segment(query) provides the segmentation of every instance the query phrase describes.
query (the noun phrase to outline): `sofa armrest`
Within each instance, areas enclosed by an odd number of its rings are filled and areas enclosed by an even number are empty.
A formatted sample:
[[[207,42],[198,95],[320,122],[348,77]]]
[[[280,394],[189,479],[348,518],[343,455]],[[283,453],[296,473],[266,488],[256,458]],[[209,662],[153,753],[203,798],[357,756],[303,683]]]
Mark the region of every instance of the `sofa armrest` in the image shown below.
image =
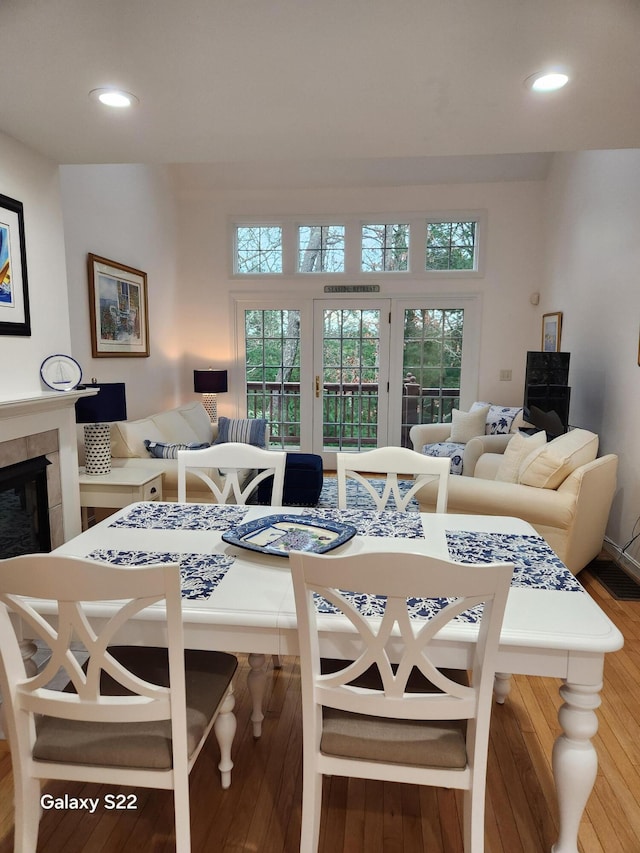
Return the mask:
[[[513,436],[512,434],[498,434],[496,435],[486,435],[474,437],[467,442],[465,446],[463,475],[472,477],[476,475],[476,466],[480,458],[484,454],[503,454],[509,442]]]
[[[414,450],[421,452],[424,445],[448,441],[451,434],[451,424],[435,423],[433,424],[417,424],[412,427],[409,434]]]

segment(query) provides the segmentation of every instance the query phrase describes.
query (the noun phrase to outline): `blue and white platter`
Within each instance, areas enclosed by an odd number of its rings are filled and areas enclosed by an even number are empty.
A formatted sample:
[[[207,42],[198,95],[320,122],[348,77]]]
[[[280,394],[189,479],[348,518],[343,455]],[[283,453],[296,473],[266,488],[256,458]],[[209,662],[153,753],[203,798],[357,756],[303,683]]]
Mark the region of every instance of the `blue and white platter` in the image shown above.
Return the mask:
[[[284,557],[288,557],[290,551],[297,550],[322,554],[332,550],[347,542],[356,535],[356,528],[352,525],[313,516],[289,515],[284,514],[267,516],[238,526],[222,534],[222,539],[229,544],[262,553]]]

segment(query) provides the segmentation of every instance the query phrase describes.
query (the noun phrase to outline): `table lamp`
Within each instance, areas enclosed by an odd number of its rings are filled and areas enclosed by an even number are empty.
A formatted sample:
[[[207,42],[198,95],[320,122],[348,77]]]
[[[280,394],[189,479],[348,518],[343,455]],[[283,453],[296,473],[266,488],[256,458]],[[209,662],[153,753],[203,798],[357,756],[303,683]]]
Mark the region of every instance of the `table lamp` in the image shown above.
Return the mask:
[[[76,422],[84,424],[85,464],[85,472],[89,475],[98,475],[110,473],[111,467],[110,422],[127,419],[125,388],[125,383],[99,383],[85,384],[86,389],[97,388],[98,394],[80,399],[76,403]]]
[[[203,405],[209,416],[212,423],[217,423],[217,394],[227,392],[228,388],[227,370],[201,369],[203,370],[194,370],[194,391],[203,395]]]

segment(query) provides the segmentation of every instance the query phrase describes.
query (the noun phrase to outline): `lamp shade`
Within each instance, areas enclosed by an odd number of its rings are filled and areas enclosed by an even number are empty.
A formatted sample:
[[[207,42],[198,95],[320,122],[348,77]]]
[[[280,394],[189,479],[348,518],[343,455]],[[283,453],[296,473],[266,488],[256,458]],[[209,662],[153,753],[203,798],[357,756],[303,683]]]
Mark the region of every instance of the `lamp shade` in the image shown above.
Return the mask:
[[[100,383],[84,385],[85,388],[98,388],[98,393],[93,396],[79,399],[76,403],[76,423],[104,423],[108,422],[126,420],[127,416],[126,406],[125,383]]]
[[[227,392],[228,388],[227,370],[207,370],[194,370],[194,391],[198,393],[207,394],[214,394]]]

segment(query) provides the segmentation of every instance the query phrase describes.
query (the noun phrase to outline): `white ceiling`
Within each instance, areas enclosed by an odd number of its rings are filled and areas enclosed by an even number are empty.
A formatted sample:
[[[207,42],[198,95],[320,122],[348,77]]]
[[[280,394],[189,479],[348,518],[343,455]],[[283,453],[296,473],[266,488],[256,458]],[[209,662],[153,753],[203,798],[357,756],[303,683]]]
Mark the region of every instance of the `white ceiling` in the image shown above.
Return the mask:
[[[151,163],[206,164],[177,170],[185,179],[217,186],[318,186],[532,178],[543,175],[551,151],[640,147],[640,2],[636,0],[81,0],[0,0],[0,130],[60,163]],[[566,66],[573,80],[564,90],[542,97],[524,88],[525,77],[552,64]],[[110,84],[135,92],[141,103],[130,112],[111,112],[88,98],[88,91]]]

